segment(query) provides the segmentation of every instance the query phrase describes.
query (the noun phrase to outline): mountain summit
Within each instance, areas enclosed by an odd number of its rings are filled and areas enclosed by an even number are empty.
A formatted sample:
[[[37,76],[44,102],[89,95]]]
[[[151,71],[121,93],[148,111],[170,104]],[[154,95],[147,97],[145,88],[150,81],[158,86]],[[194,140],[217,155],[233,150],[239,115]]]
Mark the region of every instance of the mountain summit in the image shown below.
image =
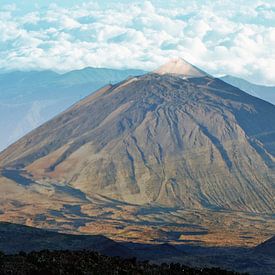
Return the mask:
[[[207,74],[193,65],[189,63],[185,60],[181,58],[176,58],[172,59],[168,62],[160,67],[156,70],[153,72],[160,75],[169,74],[182,76],[187,78],[196,77],[202,77],[207,76]]]
[[[87,97],[56,117],[30,133],[8,148],[0,156],[0,165],[4,169],[23,169],[31,175],[33,182],[61,183],[72,188],[76,188],[89,197],[99,195],[126,203],[143,205],[148,204],[182,207],[196,209],[224,209],[271,213],[274,209],[274,198],[271,191],[275,181],[274,175],[275,145],[275,106],[253,97],[232,86],[205,74],[198,69],[181,59],[171,61],[152,73],[128,79],[115,85],[108,85]],[[184,75],[188,78],[175,77],[175,75]]]

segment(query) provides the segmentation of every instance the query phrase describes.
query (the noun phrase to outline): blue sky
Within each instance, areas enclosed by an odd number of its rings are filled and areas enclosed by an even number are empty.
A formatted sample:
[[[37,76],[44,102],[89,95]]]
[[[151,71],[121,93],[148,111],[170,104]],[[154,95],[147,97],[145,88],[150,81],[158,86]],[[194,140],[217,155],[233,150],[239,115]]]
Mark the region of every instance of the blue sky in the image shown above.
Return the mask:
[[[98,1],[65,0],[55,1],[34,1],[0,0],[0,69],[4,70],[17,69],[29,70],[36,69],[49,69],[57,71],[67,71],[90,66],[97,67],[154,69],[171,58],[179,56],[215,75],[229,74],[245,78],[253,82],[269,85],[275,85],[275,1],[222,0],[224,1],[197,0],[181,1],[176,0],[164,1],[160,0],[144,1],[114,1],[110,0]]]

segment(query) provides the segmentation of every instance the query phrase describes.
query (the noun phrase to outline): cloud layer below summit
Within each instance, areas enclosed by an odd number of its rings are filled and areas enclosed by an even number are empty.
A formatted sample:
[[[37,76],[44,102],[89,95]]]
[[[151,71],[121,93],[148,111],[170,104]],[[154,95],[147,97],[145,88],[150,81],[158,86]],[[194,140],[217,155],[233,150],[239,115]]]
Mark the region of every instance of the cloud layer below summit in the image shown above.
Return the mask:
[[[102,4],[94,1],[59,1],[46,5],[41,1],[30,1],[23,6],[20,2],[3,0],[0,9],[0,69],[50,69],[58,71],[67,71],[89,66],[98,67],[154,69],[171,58],[179,56],[184,58],[208,72],[215,75],[228,74],[240,76],[254,82],[270,85],[274,85],[275,57],[275,4],[270,1],[227,0],[223,1],[201,1],[197,0],[183,1],[169,1],[169,5],[162,1],[118,1],[106,1]]]

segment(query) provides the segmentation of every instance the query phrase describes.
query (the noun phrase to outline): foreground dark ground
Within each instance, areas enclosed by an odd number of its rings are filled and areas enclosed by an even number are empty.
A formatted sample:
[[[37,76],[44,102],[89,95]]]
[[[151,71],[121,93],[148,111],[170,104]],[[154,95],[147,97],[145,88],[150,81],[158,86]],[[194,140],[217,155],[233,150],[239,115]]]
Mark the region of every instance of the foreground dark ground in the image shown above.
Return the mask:
[[[20,275],[29,274],[99,274],[179,274],[194,275],[198,274],[213,275],[235,275],[241,274],[216,268],[205,268],[197,269],[188,267],[177,263],[163,264],[159,265],[151,264],[147,261],[140,262],[135,259],[137,258],[128,259],[124,259],[117,257],[104,256],[96,252],[84,251],[53,251],[43,250],[45,251],[26,253],[22,252],[16,255],[10,255],[0,254],[0,274],[16,274]]]
[[[160,266],[164,262],[169,263],[174,262],[197,269],[208,267],[210,268],[219,267],[224,270],[233,270],[242,273],[248,273],[251,275],[273,275],[275,268],[275,237],[270,239],[254,248],[214,247],[208,247],[189,245],[185,244],[179,245],[172,245],[168,243],[156,244],[148,244],[125,242],[117,242],[103,236],[97,235],[74,235],[66,234],[15,224],[0,222],[0,250],[6,255],[17,255],[22,251],[31,255],[36,255],[31,252],[36,250],[39,257],[33,257],[39,259],[43,267],[43,260],[46,256],[37,251],[94,251],[107,256],[100,258],[101,264],[97,264],[100,268],[108,266],[106,263],[115,261],[114,259],[119,262],[118,267],[124,266],[120,263],[127,263],[129,260],[117,260],[116,256],[120,259],[131,258],[137,258],[139,262],[149,261]],[[32,256],[27,256],[21,253],[21,256],[8,256],[2,257],[5,264],[5,272],[0,270],[0,274],[24,274],[25,268],[37,268],[34,263],[28,261]],[[74,268],[78,268],[82,262],[81,258],[73,254],[75,252],[68,252],[61,262],[66,262],[73,263]],[[216,269],[210,269],[212,273],[184,273],[187,274],[224,274],[219,271],[219,273],[213,273]],[[12,271],[23,268],[19,273],[8,273],[9,266],[13,268]],[[63,256],[58,257],[54,256],[54,258],[63,259]],[[83,260],[85,267],[89,265]],[[88,272],[84,274],[98,274]],[[48,272],[45,274],[53,274]],[[80,274],[76,272],[74,274]]]

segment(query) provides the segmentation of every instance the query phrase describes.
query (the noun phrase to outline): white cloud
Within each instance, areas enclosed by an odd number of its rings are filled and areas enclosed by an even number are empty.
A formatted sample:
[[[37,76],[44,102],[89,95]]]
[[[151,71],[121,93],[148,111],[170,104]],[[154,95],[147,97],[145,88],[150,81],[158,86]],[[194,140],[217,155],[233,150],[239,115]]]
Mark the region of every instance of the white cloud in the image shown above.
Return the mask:
[[[271,0],[261,1],[236,0],[215,2],[208,0],[204,1],[200,0],[180,1],[172,1],[166,2],[157,0],[147,1],[123,1],[119,4],[115,1],[97,2],[88,0],[83,3],[72,6],[67,5],[61,6],[53,4],[46,8],[37,8],[20,15],[18,6],[13,4],[0,8],[0,68],[7,69],[51,69],[59,71],[66,71],[89,66],[123,68],[140,68],[149,70],[153,69],[171,57],[180,56],[185,58],[213,74],[233,74],[257,82],[267,84],[275,84],[274,74],[275,70],[275,6]]]

